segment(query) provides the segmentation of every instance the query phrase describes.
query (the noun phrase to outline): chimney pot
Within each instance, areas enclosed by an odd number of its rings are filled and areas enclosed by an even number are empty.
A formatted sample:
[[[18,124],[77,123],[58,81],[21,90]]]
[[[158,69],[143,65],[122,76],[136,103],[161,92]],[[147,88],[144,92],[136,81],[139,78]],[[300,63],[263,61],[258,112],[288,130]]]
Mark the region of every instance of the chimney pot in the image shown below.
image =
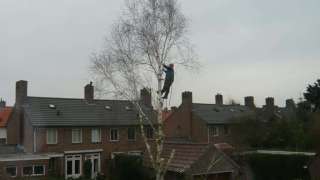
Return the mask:
[[[193,102],[192,97],[192,92],[188,91],[184,91],[186,92],[182,92],[182,104],[186,105],[190,105],[191,106]]]
[[[215,101],[217,105],[223,105],[223,95],[222,95],[219,93],[215,95]]]
[[[150,88],[144,88],[140,90],[140,100],[142,103],[143,104],[149,107],[153,106],[152,105],[152,101],[151,90]]]
[[[267,97],[265,101],[266,101],[266,106],[269,107],[274,107],[274,98],[272,97]]]
[[[84,91],[84,96],[85,100],[89,101],[93,101],[94,97],[94,85],[93,87],[91,80],[90,83],[85,86],[84,90],[85,92]]]
[[[247,96],[244,98],[245,104],[245,106],[252,108],[256,107],[255,106],[254,101],[254,97],[252,96]]]

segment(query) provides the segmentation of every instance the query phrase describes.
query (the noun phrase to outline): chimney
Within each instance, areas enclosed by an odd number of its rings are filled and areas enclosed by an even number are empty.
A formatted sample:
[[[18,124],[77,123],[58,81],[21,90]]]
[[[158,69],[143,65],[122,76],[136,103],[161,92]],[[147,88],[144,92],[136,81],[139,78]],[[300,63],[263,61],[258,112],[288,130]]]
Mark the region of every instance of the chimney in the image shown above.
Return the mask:
[[[245,104],[245,106],[252,108],[256,107],[255,106],[254,101],[254,97],[252,96],[247,96],[244,98]]]
[[[16,99],[15,106],[18,108],[20,108],[23,104],[25,101],[27,96],[28,82],[24,80],[21,80],[16,82]]]
[[[265,99],[266,103],[266,107],[274,107],[274,98],[272,97],[268,97]]]
[[[91,80],[90,83],[85,86],[84,91],[85,89],[84,95],[84,99],[88,101],[93,101],[94,97],[94,85],[93,87]]]
[[[0,111],[2,111],[6,106],[6,102],[2,99],[0,99]]]
[[[295,103],[293,99],[287,99],[286,102],[286,108],[289,109],[295,109],[296,107]]]
[[[140,90],[140,100],[142,103],[143,104],[149,107],[152,107],[152,102],[151,93],[151,89],[149,88],[144,88]]]
[[[218,93],[218,94],[215,95],[215,101],[217,105],[223,105],[223,95],[222,95]]]
[[[192,92],[188,91],[184,91],[186,92],[182,92],[182,104],[185,105],[190,105],[191,107],[192,103],[192,100],[193,102],[192,97]]]

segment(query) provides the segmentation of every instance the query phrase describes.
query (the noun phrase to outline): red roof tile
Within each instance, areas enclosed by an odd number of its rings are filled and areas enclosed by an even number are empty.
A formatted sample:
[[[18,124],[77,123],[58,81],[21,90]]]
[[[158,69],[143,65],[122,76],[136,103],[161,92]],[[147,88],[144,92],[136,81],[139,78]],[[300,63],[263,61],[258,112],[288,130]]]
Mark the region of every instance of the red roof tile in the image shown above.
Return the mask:
[[[0,111],[0,127],[6,127],[7,125],[7,123],[12,112],[13,108],[11,107],[6,107]]]
[[[190,168],[193,163],[198,160],[200,156],[202,156],[204,152],[208,149],[208,145],[206,144],[185,143],[172,143],[168,142],[164,144],[163,157],[167,159],[170,155],[172,150],[174,149],[175,150],[175,154],[168,168],[169,171],[182,172]]]
[[[164,159],[168,159],[173,149],[175,150],[175,154],[168,167],[168,171],[179,173],[186,173],[194,175],[209,174],[214,174],[224,172],[234,172],[239,170],[239,166],[232,160],[226,155],[215,147],[208,144],[195,143],[189,142],[169,141],[165,141],[163,148],[162,156]],[[151,166],[149,156],[145,156],[145,162],[144,160],[146,166]],[[214,163],[213,167],[210,165]]]

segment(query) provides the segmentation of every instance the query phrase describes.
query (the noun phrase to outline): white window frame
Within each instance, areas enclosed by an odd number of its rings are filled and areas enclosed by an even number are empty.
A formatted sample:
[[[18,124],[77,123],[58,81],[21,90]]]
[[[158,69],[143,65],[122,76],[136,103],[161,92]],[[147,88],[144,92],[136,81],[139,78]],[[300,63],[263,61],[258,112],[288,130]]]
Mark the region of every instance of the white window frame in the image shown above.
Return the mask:
[[[67,179],[71,177],[72,178],[79,178],[81,176],[82,172],[82,155],[80,154],[76,154],[72,155],[66,155],[65,158],[65,178]],[[70,175],[67,174],[67,162],[70,161],[72,162],[72,174]],[[78,160],[79,160],[80,165],[79,170],[79,174],[75,174],[75,161]]]
[[[46,141],[47,139],[47,144],[57,144],[58,142],[58,130],[55,128],[48,128],[46,131],[46,137],[47,135]],[[56,138],[55,136],[55,142],[49,142],[49,130],[53,130],[55,133]]]
[[[101,128],[92,128],[91,131],[91,142],[94,143],[101,143]],[[94,141],[94,133],[93,135],[94,130],[98,130],[99,131],[99,135],[97,136],[99,136],[97,141]]]
[[[110,131],[109,136],[110,134],[109,139],[111,142],[116,142],[120,140],[119,134],[120,136],[119,129],[117,128],[111,128]],[[116,130],[117,134],[117,139],[112,139],[112,130]]]
[[[134,127],[128,127],[127,132],[127,137],[128,141],[136,141],[136,128]],[[133,139],[129,139],[129,129],[133,129],[134,131],[134,138]]]
[[[15,176],[11,176],[10,174],[10,177],[15,178],[13,177],[17,177],[17,166],[13,165],[12,166],[8,165],[10,166],[6,166],[6,173],[5,171],[6,175],[8,175],[7,170],[7,168],[15,168]]]
[[[90,160],[92,166],[91,169],[91,179],[94,179],[98,174],[99,173],[101,172],[101,158],[100,153],[95,153],[91,154],[86,154],[85,156],[85,160]],[[97,173],[94,172],[94,167],[93,169],[94,164],[94,160],[97,159],[98,161]]]
[[[36,164],[34,165],[33,166],[33,171],[32,176],[44,176],[45,174],[46,168],[45,170],[45,165]],[[43,174],[35,174],[35,166],[42,166],[43,168]]]
[[[72,132],[72,144],[81,144],[82,142],[82,128],[72,128],[71,132],[72,130],[71,134]],[[75,130],[80,130],[80,136],[79,141],[74,141],[74,135],[73,131],[77,131]]]
[[[45,174],[46,170],[45,165],[41,164],[34,164],[36,165],[24,166],[21,168],[21,172],[22,176],[26,177],[31,176],[45,176]],[[43,174],[35,174],[35,166],[42,166],[43,168]],[[31,175],[26,175],[23,173],[23,169],[26,167],[31,167],[32,169]],[[17,172],[17,167],[16,169],[16,174]]]
[[[33,176],[33,165],[29,165],[31,166],[24,166],[21,168],[21,172],[22,176]],[[24,168],[26,167],[31,167],[32,169],[32,171],[30,175],[28,175],[24,174]]]
[[[4,139],[6,141],[3,143],[7,144],[7,129],[5,128],[0,128],[0,139]]]

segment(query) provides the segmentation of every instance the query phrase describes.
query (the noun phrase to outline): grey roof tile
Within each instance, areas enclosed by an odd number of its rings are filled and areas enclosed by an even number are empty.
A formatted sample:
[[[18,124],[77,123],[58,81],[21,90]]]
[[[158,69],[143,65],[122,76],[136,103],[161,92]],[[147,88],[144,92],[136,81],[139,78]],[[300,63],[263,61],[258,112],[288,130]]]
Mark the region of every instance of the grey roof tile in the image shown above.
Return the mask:
[[[138,117],[138,113],[132,105],[130,101],[120,100],[95,100],[90,103],[83,99],[58,98],[36,97],[28,97],[24,107],[26,114],[27,118],[29,119],[33,126],[110,126],[117,125],[115,126],[128,125],[139,125]],[[146,113],[151,117],[153,113],[152,109],[147,107],[143,107]],[[49,108],[50,103],[56,107],[54,108]],[[106,106],[110,106],[112,109],[106,109]],[[126,107],[131,107],[131,110],[127,110]],[[148,124],[146,121],[143,123]]]
[[[254,111],[247,107],[242,105],[225,105],[209,104],[205,104],[193,103],[193,112],[202,119],[206,121],[209,124],[229,124],[234,122],[235,118],[238,118],[253,115]]]

